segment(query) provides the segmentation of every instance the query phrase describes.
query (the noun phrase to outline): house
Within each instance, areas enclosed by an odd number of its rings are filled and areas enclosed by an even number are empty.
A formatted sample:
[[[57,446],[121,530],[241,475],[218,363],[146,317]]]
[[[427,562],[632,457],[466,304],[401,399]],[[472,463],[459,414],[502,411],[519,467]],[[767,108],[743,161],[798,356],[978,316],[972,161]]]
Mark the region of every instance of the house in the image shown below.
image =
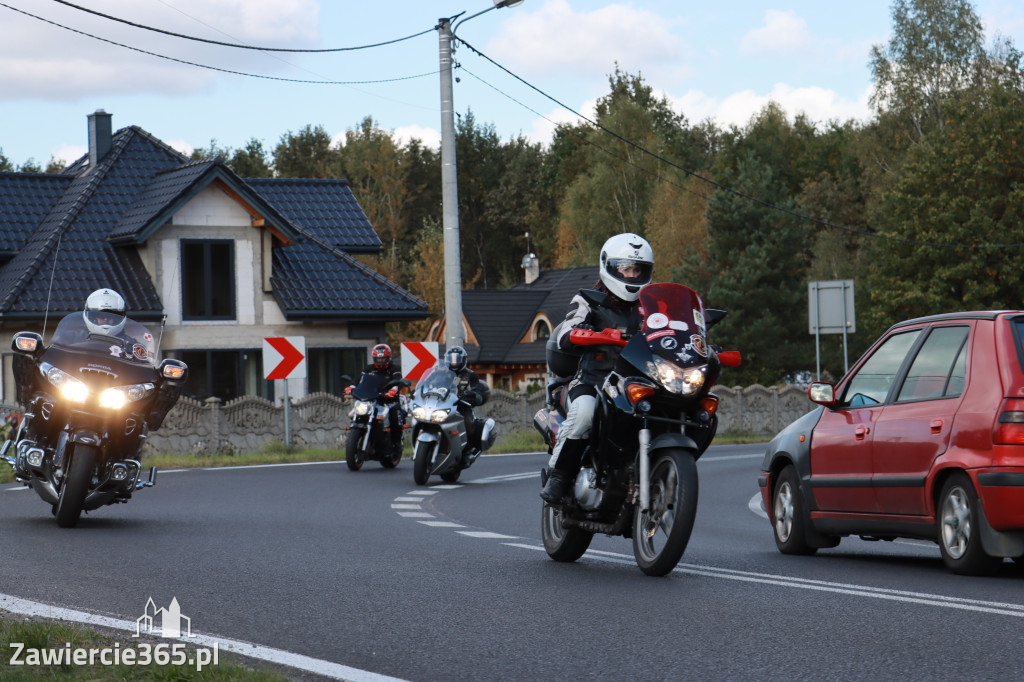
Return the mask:
[[[190,367],[186,393],[201,400],[212,395],[225,400],[246,394],[274,398],[274,383],[263,380],[262,341],[265,337],[302,336],[306,343],[308,379],[289,379],[288,394],[296,398],[318,391],[340,394],[339,375],[361,370],[371,346],[384,340],[386,322],[427,318],[427,304],[353,258],[353,254],[376,254],[382,243],[344,180],[241,179],[219,158],[192,161],[136,125],[112,132],[111,115],[101,110],[88,116],[89,152],[58,174],[0,173],[0,389],[4,403],[14,402],[10,340],[17,330],[41,331],[46,341],[62,316],[82,309],[87,295],[96,288],[111,287],[124,296],[130,316],[147,325],[160,341],[162,356],[183,359]]]
[[[505,290],[465,290],[461,293],[465,343],[471,368],[493,386],[501,386],[510,390],[521,390],[530,385],[543,385],[547,382],[545,352],[545,345],[553,330],[565,317],[572,296],[581,289],[593,289],[599,281],[598,266],[580,267],[540,271],[536,256],[530,254],[524,259],[525,281]],[[440,319],[430,330],[427,340],[443,343],[446,336],[444,320]]]

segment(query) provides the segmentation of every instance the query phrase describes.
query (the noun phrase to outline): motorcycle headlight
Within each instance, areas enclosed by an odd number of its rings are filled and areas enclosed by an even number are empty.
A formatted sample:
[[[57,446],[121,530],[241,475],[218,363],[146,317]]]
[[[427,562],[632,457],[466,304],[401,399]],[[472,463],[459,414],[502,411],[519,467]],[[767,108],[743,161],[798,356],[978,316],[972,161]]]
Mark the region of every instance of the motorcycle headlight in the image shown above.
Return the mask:
[[[128,403],[137,401],[142,399],[149,395],[155,388],[154,384],[150,383],[145,383],[119,387],[109,388],[103,391],[100,396],[100,405],[112,409],[119,409]]]
[[[702,365],[698,367],[682,368],[667,360],[658,356],[654,356],[654,365],[652,374],[666,390],[686,396],[695,394],[702,388],[705,378],[706,365]]]
[[[54,366],[44,362],[41,369],[50,383],[58,389],[63,397],[73,402],[84,403],[87,397],[89,392],[85,384],[68,373]]]
[[[449,414],[449,410],[436,410],[431,413],[430,418],[431,422],[443,422],[447,418]]]
[[[354,410],[357,415],[362,416],[368,414],[372,409],[372,404],[364,401],[360,401],[355,404]]]
[[[412,416],[416,419],[420,421],[424,421],[428,419],[428,414],[426,408],[419,406],[415,406],[412,410]]]

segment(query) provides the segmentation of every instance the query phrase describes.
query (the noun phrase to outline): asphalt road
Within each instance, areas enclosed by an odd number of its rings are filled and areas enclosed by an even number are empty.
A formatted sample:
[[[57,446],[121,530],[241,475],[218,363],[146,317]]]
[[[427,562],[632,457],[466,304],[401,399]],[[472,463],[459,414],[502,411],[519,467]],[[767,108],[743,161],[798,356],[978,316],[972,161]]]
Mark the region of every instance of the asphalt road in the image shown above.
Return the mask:
[[[35,493],[16,486],[0,486],[0,593],[131,621],[140,617],[149,598],[162,607],[176,597],[196,632],[251,642],[374,673],[410,680],[588,679],[1000,679],[1020,677],[1019,633],[1024,617],[1024,569],[1010,562],[993,578],[966,578],[947,573],[933,543],[849,540],[813,557],[785,557],[776,551],[768,523],[755,500],[761,446],[714,446],[699,462],[700,496],[697,525],[679,568],[664,579],[647,577],[634,565],[630,540],[597,536],[584,558],[572,564],[555,563],[544,553],[540,537],[539,455],[484,456],[452,487],[433,477],[427,487],[415,486],[409,460],[388,471],[369,461],[360,472],[349,472],[343,463],[163,472],[156,487],[139,492],[131,503],[92,511],[73,529],[59,529]]]

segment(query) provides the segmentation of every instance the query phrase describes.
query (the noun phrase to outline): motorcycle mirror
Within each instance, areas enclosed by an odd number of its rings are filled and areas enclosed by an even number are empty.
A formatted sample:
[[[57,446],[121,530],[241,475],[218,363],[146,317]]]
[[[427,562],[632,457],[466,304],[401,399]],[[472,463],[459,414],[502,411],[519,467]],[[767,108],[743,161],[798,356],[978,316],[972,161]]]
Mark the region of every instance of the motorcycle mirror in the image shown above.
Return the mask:
[[[727,315],[727,311],[718,309],[705,309],[704,316],[706,328],[709,329],[722,320]]]
[[[185,380],[187,373],[187,364],[179,360],[171,358],[168,358],[163,360],[160,366],[160,375],[166,379],[182,381]]]
[[[722,351],[716,354],[721,365],[731,367],[739,367],[741,364],[741,355],[739,351]]]
[[[608,307],[612,304],[608,294],[597,290],[581,290],[580,295],[589,303],[594,306],[603,307]]]
[[[43,348],[43,340],[40,334],[33,332],[20,332],[14,335],[12,342],[12,350],[25,354],[34,354]]]
[[[355,383],[354,382],[351,376],[347,374],[344,374],[340,376],[340,378],[343,383],[346,382],[349,384]]]

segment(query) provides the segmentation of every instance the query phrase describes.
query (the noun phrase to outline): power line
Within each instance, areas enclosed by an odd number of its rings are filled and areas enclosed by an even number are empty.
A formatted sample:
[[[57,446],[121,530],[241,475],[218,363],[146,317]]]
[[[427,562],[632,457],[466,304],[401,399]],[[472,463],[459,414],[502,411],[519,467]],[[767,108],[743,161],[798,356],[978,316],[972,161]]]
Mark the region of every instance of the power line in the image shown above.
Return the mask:
[[[802,220],[809,221],[822,226],[868,237],[923,246],[968,249],[991,249],[1024,247],[1024,243],[970,244],[921,241],[874,232],[859,230],[797,212],[761,199],[701,175],[674,162],[650,150],[591,119],[535,86],[495,61],[461,38],[456,39],[470,50],[531,89],[595,127],[643,153],[721,190],[761,205],[770,209],[779,211]]]
[[[191,36],[137,23],[74,4],[65,0],[52,0],[62,5],[130,26],[170,36],[203,43],[235,48],[271,52],[306,53],[329,53],[360,50],[389,45],[418,37],[427,33],[433,32],[433,27],[412,35],[372,44],[348,47],[311,49],[262,47],[236,43],[232,43]]]
[[[436,74],[437,70],[424,73],[396,78],[358,81],[335,81],[325,80],[295,79],[242,72],[234,70],[202,64],[160,54],[121,43],[88,33],[30,13],[0,2],[0,6],[69,31],[113,45],[151,56],[190,66],[236,75],[261,79],[295,83],[327,85],[359,85],[387,83],[415,79]]]

